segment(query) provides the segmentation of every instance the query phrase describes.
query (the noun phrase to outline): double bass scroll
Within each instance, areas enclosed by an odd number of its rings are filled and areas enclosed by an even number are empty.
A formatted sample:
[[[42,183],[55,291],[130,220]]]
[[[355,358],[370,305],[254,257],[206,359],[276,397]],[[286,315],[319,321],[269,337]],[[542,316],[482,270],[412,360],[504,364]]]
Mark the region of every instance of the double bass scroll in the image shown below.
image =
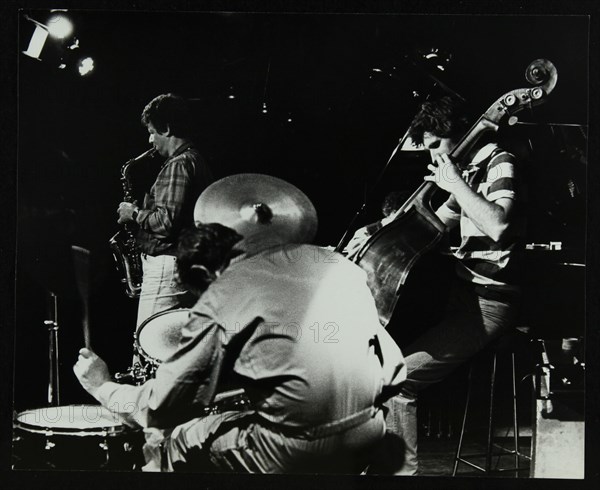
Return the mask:
[[[437,217],[431,207],[431,200],[438,187],[434,182],[425,181],[396,212],[392,221],[381,228],[368,239],[355,255],[354,262],[366,271],[368,284],[373,293],[381,324],[387,326],[391,318],[403,287],[412,269],[423,256],[437,247],[445,233],[445,226]],[[461,159],[469,152],[485,133],[492,131],[496,132],[502,124],[514,124],[517,120],[515,114],[524,109],[544,103],[557,82],[557,70],[549,60],[539,59],[532,62],[528,67],[525,74],[526,80],[534,85],[533,87],[516,89],[509,92],[497,99],[466,133],[453,149],[449,156],[456,161]]]

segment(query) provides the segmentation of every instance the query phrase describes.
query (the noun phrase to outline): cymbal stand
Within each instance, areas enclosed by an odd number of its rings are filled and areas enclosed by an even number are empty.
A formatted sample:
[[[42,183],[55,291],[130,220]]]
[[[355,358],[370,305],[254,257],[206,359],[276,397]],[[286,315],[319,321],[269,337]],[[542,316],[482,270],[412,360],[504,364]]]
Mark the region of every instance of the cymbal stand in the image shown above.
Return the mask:
[[[59,329],[58,320],[57,298],[56,294],[52,292],[48,292],[47,301],[47,318],[44,323],[48,329],[49,339],[49,350],[48,354],[49,372],[49,379],[47,396],[49,405],[56,406],[60,405],[59,384],[59,376],[58,333]]]

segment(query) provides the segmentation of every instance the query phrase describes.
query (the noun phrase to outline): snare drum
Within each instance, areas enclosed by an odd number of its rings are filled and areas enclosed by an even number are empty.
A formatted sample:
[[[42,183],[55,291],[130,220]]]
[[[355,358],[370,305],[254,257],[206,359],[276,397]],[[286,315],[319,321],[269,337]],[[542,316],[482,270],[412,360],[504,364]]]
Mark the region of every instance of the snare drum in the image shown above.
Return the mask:
[[[181,338],[181,332],[183,327],[187,324],[189,317],[189,309],[177,309],[160,312],[152,316],[142,323],[138,328],[135,335],[135,349],[142,362],[146,366],[150,366],[154,372],[159,364],[168,358],[176,351]]]
[[[68,405],[26,410],[16,415],[14,422],[13,445],[13,469],[25,469],[98,470],[102,469],[119,470],[133,470],[142,461],[141,450],[143,435],[140,431],[131,429],[122,424],[117,415],[98,405]]]

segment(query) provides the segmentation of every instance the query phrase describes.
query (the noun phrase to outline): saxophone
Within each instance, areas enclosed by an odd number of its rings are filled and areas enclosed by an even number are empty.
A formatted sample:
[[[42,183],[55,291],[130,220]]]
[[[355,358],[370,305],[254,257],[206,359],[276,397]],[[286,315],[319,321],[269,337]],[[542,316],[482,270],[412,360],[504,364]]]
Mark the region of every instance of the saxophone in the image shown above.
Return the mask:
[[[134,226],[132,223],[126,223],[120,231],[110,238],[109,243],[116,266],[117,270],[121,276],[121,281],[129,298],[139,298],[142,282],[143,274],[140,251],[135,239]],[[156,152],[153,147],[140,155],[127,161],[121,168],[121,181],[124,194],[124,202],[133,202],[132,186],[129,177],[129,170],[131,165],[147,157],[153,156]]]

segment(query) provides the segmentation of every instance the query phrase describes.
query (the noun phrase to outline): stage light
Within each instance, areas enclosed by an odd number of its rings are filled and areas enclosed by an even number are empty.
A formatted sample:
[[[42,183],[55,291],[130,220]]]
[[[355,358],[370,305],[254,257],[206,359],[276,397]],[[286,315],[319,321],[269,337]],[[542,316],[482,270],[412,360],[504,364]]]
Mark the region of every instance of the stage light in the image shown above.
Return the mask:
[[[85,76],[91,73],[94,69],[94,62],[92,58],[91,57],[87,57],[82,59],[81,59],[78,64],[78,71],[81,76]]]
[[[440,71],[446,71],[452,59],[452,54],[446,51],[439,51],[441,49],[433,47],[419,53],[425,61],[433,68]]]
[[[40,60],[40,55],[45,44],[46,40],[48,36],[48,31],[43,27],[40,24],[36,23],[36,26],[29,43],[27,50],[22,53],[32,58]]]
[[[73,25],[69,19],[62,15],[53,15],[48,21],[48,31],[51,36],[60,39],[64,39],[68,37],[72,34],[73,30]]]

